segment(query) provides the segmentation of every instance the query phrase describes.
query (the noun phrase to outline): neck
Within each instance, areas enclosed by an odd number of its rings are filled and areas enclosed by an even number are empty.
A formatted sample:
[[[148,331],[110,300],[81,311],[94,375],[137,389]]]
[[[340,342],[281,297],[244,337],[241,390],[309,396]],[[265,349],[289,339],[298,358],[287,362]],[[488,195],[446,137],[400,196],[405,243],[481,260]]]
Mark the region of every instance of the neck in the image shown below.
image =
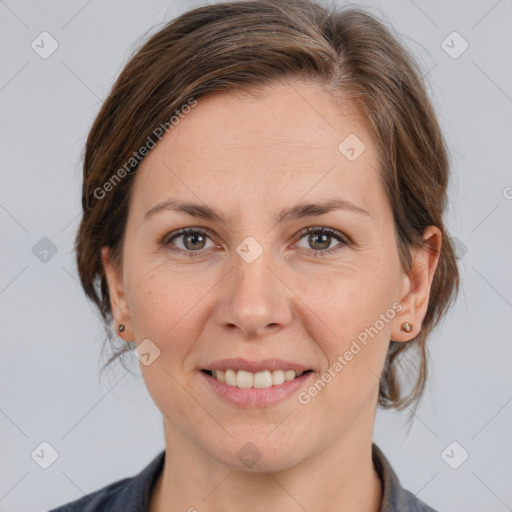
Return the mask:
[[[166,432],[166,458],[163,471],[158,480],[151,497],[150,512],[165,512],[186,511],[197,512],[234,511],[255,512],[264,509],[283,512],[313,510],[320,512],[335,510],[342,512],[379,512],[382,499],[382,488],[380,479],[373,465],[371,449],[371,428],[346,437],[285,469],[271,472],[260,472],[244,471],[224,465],[207,454],[188,438],[167,425]]]

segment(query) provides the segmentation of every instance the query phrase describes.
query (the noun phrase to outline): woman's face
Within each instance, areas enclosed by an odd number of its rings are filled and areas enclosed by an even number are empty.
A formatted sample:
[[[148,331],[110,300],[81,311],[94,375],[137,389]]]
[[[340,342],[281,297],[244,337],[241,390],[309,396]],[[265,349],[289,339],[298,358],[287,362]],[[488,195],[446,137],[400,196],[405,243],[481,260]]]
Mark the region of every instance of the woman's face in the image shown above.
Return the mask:
[[[412,279],[402,272],[399,262],[391,207],[380,180],[376,149],[360,118],[317,87],[297,84],[263,89],[260,95],[218,93],[202,98],[147,156],[137,170],[126,228],[122,273],[116,274],[108,264],[107,251],[103,252],[115,318],[127,326],[122,336],[138,344],[142,374],[150,394],[163,415],[167,441],[180,439],[195,451],[196,456],[234,467],[273,470],[286,468],[341,443],[347,447],[371,436],[381,374],[390,340],[405,341],[419,333],[399,333],[402,321],[422,323],[430,277],[414,291]],[[254,374],[230,373],[243,387],[230,386],[206,374],[218,360],[238,358],[254,363],[278,358],[281,362],[266,361],[256,372],[256,380],[264,385],[282,380],[282,369],[304,368],[312,370],[296,380],[257,389],[246,388]],[[219,363],[221,368],[245,369],[241,361]],[[188,213],[172,209],[170,201],[189,204]],[[323,208],[336,202],[339,208]],[[185,227],[192,232],[178,234]]]

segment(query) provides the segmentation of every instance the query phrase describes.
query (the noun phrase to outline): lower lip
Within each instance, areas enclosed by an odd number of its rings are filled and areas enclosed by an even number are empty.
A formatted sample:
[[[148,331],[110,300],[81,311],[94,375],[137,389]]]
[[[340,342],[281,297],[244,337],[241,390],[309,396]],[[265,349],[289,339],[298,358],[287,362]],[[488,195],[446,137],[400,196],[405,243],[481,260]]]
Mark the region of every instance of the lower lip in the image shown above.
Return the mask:
[[[294,393],[308,381],[314,374],[312,371],[301,375],[290,381],[286,381],[280,385],[276,385],[266,388],[242,388],[228,385],[201,371],[199,372],[206,380],[216,394],[231,404],[245,408],[259,408],[269,406],[277,403],[285,399]]]

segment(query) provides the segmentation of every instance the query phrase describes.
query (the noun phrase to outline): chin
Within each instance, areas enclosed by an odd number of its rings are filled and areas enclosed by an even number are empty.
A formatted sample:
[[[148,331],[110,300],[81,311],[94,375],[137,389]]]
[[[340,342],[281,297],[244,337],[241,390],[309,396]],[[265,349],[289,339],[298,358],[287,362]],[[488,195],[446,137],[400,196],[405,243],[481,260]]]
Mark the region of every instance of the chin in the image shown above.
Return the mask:
[[[295,441],[289,437],[281,437],[269,440],[269,432],[273,431],[266,425],[265,432],[259,436],[254,433],[227,439],[226,443],[220,446],[220,453],[211,452],[212,456],[219,462],[233,469],[257,473],[264,472],[275,472],[285,470],[299,463],[304,456],[304,439],[299,439]]]

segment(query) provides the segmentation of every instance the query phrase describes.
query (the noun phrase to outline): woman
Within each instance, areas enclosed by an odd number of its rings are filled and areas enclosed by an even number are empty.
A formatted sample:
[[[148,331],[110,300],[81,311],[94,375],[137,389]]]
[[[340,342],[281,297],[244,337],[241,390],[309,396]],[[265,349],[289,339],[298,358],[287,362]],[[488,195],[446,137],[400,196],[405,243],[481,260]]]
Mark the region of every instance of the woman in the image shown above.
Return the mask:
[[[372,438],[376,406],[402,408],[418,404],[426,384],[427,338],[455,298],[459,279],[455,254],[443,221],[449,167],[443,137],[416,63],[381,23],[360,9],[329,10],[309,0],[274,2],[263,0],[221,3],[192,10],[175,19],[148,40],[124,68],[97,117],[88,138],[84,161],[83,214],[76,242],[78,268],[84,290],[127,345],[112,361],[135,345],[145,384],[163,416],[166,449],[135,477],[120,480],[56,511],[288,511],[433,511],[405,488]],[[404,355],[411,356],[405,366],[414,387],[404,391],[397,366]]]

